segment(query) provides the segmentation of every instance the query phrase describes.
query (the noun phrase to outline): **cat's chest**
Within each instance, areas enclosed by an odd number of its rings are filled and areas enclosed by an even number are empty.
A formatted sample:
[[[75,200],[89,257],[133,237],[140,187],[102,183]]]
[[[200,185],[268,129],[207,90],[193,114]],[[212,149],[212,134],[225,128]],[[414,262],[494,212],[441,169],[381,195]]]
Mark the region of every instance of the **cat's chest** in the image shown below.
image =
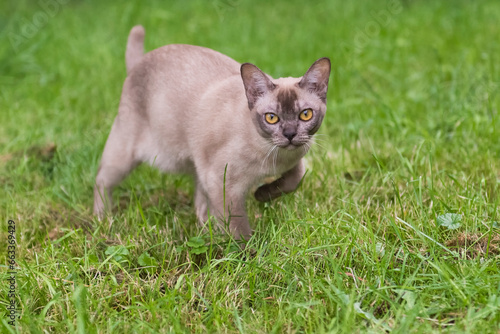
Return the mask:
[[[261,162],[260,163],[259,170],[262,177],[277,176],[281,175],[295,166],[306,153],[305,149],[300,148],[300,147],[294,150],[288,150],[275,147],[276,148],[271,148],[267,151],[260,154],[260,159],[257,160]]]

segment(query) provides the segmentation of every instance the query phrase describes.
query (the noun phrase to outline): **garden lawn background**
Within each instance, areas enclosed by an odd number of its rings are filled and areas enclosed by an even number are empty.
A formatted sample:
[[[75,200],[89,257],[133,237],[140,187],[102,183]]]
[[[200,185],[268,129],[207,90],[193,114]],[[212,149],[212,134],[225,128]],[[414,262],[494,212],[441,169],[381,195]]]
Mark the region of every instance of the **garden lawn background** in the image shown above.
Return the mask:
[[[363,332],[426,333],[497,333],[500,325],[499,165],[500,3],[496,0],[458,1],[260,1],[233,0],[185,1],[67,1],[57,6],[55,0],[33,1],[8,0],[0,2],[0,287],[1,332],[40,333],[166,333],[173,332],[284,333]],[[197,225],[193,205],[193,182],[186,176],[163,175],[151,167],[141,166],[117,188],[114,194],[117,207],[110,221],[97,222],[91,215],[93,183],[102,150],[117,110],[125,72],[124,52],[129,29],[139,23],[146,28],[146,51],[171,43],[195,44],[215,49],[241,62],[252,62],[274,77],[302,75],[317,58],[329,56],[333,63],[327,113],[313,150],[307,155],[307,174],[298,192],[263,205],[250,198],[247,207],[255,233],[244,252],[222,236],[204,234]],[[20,318],[14,328],[7,323],[7,220],[16,221],[17,298]]]

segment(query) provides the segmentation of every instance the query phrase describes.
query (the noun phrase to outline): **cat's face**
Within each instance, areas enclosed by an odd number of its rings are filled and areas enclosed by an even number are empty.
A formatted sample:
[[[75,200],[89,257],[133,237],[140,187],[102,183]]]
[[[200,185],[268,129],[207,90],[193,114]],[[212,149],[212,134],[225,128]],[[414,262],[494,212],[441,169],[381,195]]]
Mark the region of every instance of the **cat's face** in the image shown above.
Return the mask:
[[[255,66],[247,63],[242,65],[241,72],[248,100],[249,107],[253,113],[255,125],[260,135],[269,140],[271,144],[284,149],[293,150],[304,146],[308,147],[312,135],[319,129],[326,111],[326,95],[330,70],[330,62],[328,58],[322,58],[315,62],[302,78],[283,78],[272,80]]]

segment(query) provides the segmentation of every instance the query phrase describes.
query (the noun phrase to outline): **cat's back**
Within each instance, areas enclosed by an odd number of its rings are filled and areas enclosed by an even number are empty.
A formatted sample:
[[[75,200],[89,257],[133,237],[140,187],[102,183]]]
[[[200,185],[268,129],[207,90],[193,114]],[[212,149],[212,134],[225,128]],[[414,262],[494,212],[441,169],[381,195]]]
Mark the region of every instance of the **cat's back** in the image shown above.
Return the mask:
[[[198,86],[227,78],[227,77],[240,74],[240,64],[231,58],[217,51],[204,47],[185,44],[171,44],[159,48],[145,54],[142,60],[129,75],[144,78],[146,75],[150,79],[156,79],[160,81],[173,81],[177,83],[184,83],[190,86],[194,83]]]
[[[147,101],[147,105],[142,108],[149,114],[156,114],[159,118],[165,109],[176,110],[183,110],[187,112],[196,112],[198,106],[203,95],[211,88],[228,79],[236,76],[240,78],[240,64],[228,56],[208,48],[184,44],[170,44],[146,53],[129,74],[124,85],[125,94],[138,101]]]
[[[145,152],[142,160],[146,161],[150,160],[161,169],[167,171],[184,171],[192,169],[192,152],[189,148],[195,136],[193,132],[205,129],[208,123],[204,122],[201,114],[207,109],[216,109],[206,105],[204,97],[210,90],[224,82],[238,78],[241,82],[240,69],[240,64],[229,57],[208,48],[190,45],[178,44],[171,44],[154,50],[145,54],[141,60],[132,68],[124,84],[124,90],[121,104],[124,106],[131,105],[132,108],[121,107],[119,111],[119,118],[128,119],[127,123],[134,124],[134,132],[142,138],[138,151]],[[243,84],[238,89],[244,97]],[[198,126],[203,122],[205,126]]]

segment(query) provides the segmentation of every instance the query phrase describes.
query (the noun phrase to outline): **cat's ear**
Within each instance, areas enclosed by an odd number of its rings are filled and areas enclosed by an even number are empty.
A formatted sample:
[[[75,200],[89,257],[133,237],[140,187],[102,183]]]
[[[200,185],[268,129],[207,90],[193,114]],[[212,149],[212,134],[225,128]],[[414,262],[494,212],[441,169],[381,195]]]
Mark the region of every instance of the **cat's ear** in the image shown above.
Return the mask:
[[[273,90],[276,86],[272,82],[258,67],[250,63],[243,63],[240,70],[248,101],[248,105],[251,110],[258,99],[262,96],[268,92]]]
[[[330,74],[331,68],[331,64],[329,58],[324,57],[317,60],[308,70],[299,83],[299,87],[306,89],[317,94],[323,102],[326,102],[326,98],[328,86],[328,82]]]

